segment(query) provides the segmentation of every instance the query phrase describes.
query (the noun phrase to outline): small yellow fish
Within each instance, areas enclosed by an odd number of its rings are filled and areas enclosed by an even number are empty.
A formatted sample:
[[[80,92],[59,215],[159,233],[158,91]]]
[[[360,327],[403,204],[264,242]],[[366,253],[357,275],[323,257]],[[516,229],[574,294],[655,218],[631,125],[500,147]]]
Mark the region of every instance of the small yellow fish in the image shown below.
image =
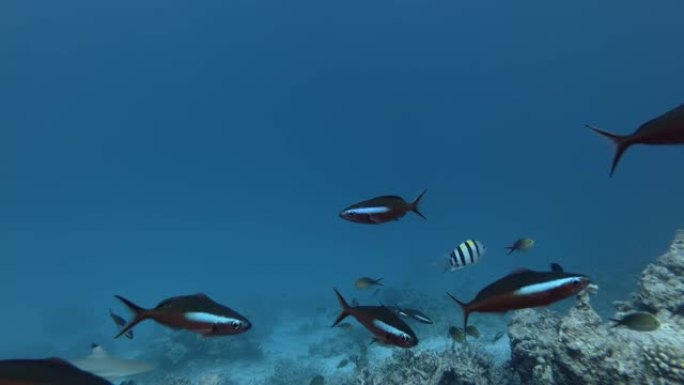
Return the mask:
[[[383,279],[381,278],[375,279],[367,277],[362,277],[358,279],[357,279],[355,283],[355,287],[360,290],[364,290],[376,285],[381,286],[383,285],[379,282]]]
[[[462,328],[453,326],[449,328],[449,336],[456,341],[462,344],[465,340],[465,334]]]
[[[509,251],[508,255],[509,255],[515,251],[526,251],[530,249],[535,245],[535,241],[533,239],[529,238],[520,238],[511,246],[505,248],[510,250]]]
[[[609,319],[616,323],[613,327],[624,326],[632,330],[641,331],[653,331],[659,328],[660,324],[659,320],[652,314],[647,312],[634,312],[624,316],[621,320],[615,319]]]
[[[470,325],[466,327],[466,334],[473,337],[478,338],[480,337],[480,332],[476,326]]]

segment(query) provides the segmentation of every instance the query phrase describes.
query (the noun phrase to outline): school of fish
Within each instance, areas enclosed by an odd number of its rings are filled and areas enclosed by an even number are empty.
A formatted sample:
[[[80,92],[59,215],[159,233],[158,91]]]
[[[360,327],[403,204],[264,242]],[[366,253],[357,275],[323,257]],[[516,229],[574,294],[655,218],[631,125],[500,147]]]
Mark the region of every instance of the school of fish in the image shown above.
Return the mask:
[[[567,272],[555,262],[548,271],[519,270],[506,275],[483,287],[471,301],[465,302],[450,293],[446,293],[462,310],[462,327],[451,326],[448,330],[447,336],[458,342],[464,342],[467,335],[478,339],[481,333],[475,326],[467,324],[471,313],[503,313],[514,310],[546,306],[573,296],[588,286],[591,281],[587,275]],[[119,329],[115,337],[134,339],[133,328],[141,322],[151,320],[170,328],[181,329],[208,337],[232,336],[247,332],[252,328],[252,322],[236,311],[215,301],[203,292],[166,298],[152,308],[144,308],[120,295],[114,296],[131,311],[133,318],[128,321],[110,310],[110,316]],[[114,378],[154,370],[153,366],[143,363],[137,363],[111,357],[96,344],[91,355],[72,364],[59,358],[0,360],[0,385],[112,385],[106,377]],[[419,337],[404,319],[430,325],[434,321],[419,309],[386,305],[360,305],[355,301],[350,305],[338,290],[333,289],[341,310],[331,326],[349,330],[353,325],[341,322],[351,316],[369,332],[372,342],[385,346],[411,348],[419,345]],[[616,147],[609,175],[614,174],[618,164],[627,149],[633,145],[669,145],[684,144],[684,104],[640,125],[633,134],[617,135],[591,125],[586,126],[612,141]],[[354,223],[378,225],[399,220],[410,211],[427,220],[418,207],[428,190],[424,190],[410,202],[396,195],[384,195],[351,204],[339,212],[340,218]],[[488,250],[480,240],[468,239],[455,246],[446,259],[444,271],[457,271],[479,262]],[[660,326],[658,319],[648,312],[636,312],[614,320],[614,327],[624,326],[639,331],[654,331]],[[505,247],[509,253],[530,251],[536,243],[533,239],[524,237]],[[381,278],[360,277],[354,284],[359,291],[382,286]],[[498,340],[502,336],[498,334],[492,340]]]

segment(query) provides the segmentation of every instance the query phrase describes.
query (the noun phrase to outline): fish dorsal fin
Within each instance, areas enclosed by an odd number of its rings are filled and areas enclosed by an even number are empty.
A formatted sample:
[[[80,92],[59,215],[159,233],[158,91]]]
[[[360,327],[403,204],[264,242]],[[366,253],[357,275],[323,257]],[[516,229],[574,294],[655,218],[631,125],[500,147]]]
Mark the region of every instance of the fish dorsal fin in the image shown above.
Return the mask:
[[[200,292],[194,294],[188,295],[184,295],[176,296],[165,299],[158,303],[156,307],[157,309],[169,306],[169,305],[179,301],[183,302],[183,301],[189,299],[187,298],[192,298],[205,300],[212,301],[205,293]]]
[[[372,199],[375,200],[386,200],[384,199],[393,200],[399,200],[403,201],[405,200],[401,197],[396,195],[382,195],[384,196],[379,196],[375,198]]]
[[[560,264],[556,263],[551,263],[551,271],[553,272],[560,273],[564,272],[564,270],[562,266]]]
[[[92,344],[91,345],[91,352],[90,357],[104,357],[108,356],[107,352],[99,345],[95,343],[94,343]]]

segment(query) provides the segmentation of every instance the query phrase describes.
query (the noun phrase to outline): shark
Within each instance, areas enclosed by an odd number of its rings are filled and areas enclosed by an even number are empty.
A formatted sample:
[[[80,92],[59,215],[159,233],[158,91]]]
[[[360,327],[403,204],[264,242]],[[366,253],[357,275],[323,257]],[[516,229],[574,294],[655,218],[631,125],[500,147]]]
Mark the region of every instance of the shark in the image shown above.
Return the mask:
[[[150,363],[116,357],[111,355],[100,346],[94,342],[91,346],[91,353],[86,357],[70,361],[73,365],[82,370],[90,372],[111,381],[124,377],[136,375],[154,370],[157,366]]]

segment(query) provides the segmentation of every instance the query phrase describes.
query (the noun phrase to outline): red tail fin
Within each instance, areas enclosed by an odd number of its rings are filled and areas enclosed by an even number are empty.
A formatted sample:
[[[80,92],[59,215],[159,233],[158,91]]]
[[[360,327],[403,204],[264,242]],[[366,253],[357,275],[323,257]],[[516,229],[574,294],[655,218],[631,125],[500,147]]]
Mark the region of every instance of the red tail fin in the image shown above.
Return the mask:
[[[139,323],[149,317],[148,310],[141,307],[135,304],[129,300],[119,295],[114,296],[121,301],[134,314],[134,318],[122,328],[118,334],[113,338],[118,338],[126,333]]]
[[[340,314],[333,324],[332,327],[334,327],[338,324],[344,319],[351,314],[350,310],[351,308],[344,298],[342,296],[337,289],[334,289],[335,292],[337,296],[339,302],[342,308],[342,310]]]
[[[587,124],[585,126],[591,129],[602,136],[607,138],[611,140],[616,146],[616,152],[614,156],[611,168],[610,175],[611,176],[613,175],[618,164],[626,149],[633,144],[630,140],[630,136],[624,136],[611,133],[593,126]]]
[[[460,305],[460,306],[463,311],[464,322],[463,327],[464,333],[466,332],[469,314],[470,312],[467,305],[459,300],[449,293],[447,293],[450,298],[455,302]]]
[[[411,204],[411,210],[418,215],[424,219],[427,220],[427,218],[419,211],[419,207],[418,207],[421,200],[425,193],[426,193],[427,189],[425,189]]]

